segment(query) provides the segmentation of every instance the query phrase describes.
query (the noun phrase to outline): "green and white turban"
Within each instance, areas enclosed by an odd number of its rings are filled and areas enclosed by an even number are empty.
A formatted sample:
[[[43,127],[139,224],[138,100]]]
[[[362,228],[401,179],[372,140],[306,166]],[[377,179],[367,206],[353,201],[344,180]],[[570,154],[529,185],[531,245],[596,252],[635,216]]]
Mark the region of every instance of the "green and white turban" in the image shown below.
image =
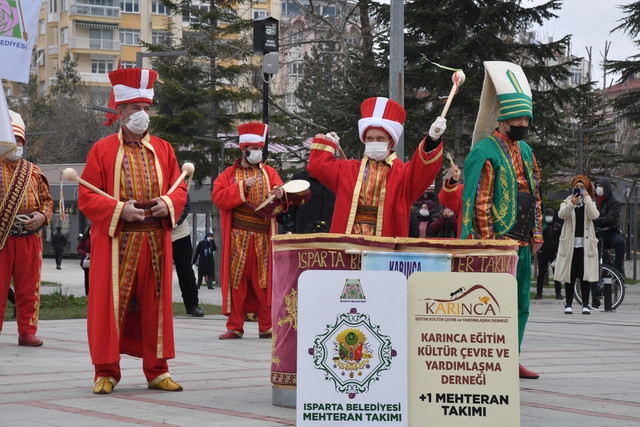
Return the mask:
[[[484,82],[480,100],[480,105],[472,139],[472,144],[486,137],[497,127],[497,122],[525,116],[533,119],[531,90],[527,79],[521,67],[513,63],[501,61],[484,61],[485,71]]]

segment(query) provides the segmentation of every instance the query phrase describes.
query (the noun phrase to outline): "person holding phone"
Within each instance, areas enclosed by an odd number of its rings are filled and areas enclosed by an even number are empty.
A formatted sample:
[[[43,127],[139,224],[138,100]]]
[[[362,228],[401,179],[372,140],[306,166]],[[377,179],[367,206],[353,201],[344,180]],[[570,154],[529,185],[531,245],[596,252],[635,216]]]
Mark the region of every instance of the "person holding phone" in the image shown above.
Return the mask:
[[[565,291],[566,301],[564,314],[573,314],[572,306],[575,280],[580,279],[583,305],[582,314],[589,315],[590,311],[588,304],[590,290],[593,282],[598,282],[598,241],[595,234],[594,220],[600,216],[593,198],[594,192],[592,183],[586,176],[578,175],[571,182],[572,194],[563,201],[558,212],[558,217],[564,221],[560,237],[554,279],[565,284]]]

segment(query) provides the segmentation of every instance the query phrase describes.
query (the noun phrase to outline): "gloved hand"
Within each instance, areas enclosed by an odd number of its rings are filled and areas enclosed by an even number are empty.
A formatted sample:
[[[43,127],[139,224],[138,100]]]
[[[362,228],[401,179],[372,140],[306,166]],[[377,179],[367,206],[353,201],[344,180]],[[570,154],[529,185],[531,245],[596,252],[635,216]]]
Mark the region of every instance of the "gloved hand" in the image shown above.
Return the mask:
[[[340,139],[334,131],[328,133],[323,137],[328,140],[334,143],[338,146],[340,146]]]
[[[439,140],[442,135],[446,129],[446,119],[438,116],[431,126],[428,135],[434,140]]]

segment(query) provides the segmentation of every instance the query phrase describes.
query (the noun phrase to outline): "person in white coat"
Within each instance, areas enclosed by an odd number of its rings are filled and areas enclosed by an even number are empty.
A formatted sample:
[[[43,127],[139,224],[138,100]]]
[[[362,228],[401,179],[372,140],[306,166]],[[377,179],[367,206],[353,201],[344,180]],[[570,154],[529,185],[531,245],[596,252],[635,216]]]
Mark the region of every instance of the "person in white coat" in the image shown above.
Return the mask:
[[[565,308],[565,314],[573,314],[572,305],[574,294],[574,284],[576,279],[580,279],[583,305],[582,314],[590,314],[588,303],[591,284],[598,281],[598,243],[593,222],[600,215],[593,199],[594,191],[592,183],[586,176],[578,175],[571,182],[572,194],[561,203],[558,215],[564,222],[561,233],[556,264],[555,279],[565,284],[566,303]]]

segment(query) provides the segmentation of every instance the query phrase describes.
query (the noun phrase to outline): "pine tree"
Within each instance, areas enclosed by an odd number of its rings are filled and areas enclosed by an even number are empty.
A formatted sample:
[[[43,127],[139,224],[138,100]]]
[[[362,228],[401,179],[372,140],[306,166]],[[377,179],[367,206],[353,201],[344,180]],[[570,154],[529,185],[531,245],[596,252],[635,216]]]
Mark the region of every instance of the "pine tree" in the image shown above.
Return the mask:
[[[179,161],[190,161],[196,166],[194,180],[200,184],[208,177],[214,177],[235,159],[234,154],[223,150],[222,145],[234,139],[235,130],[239,120],[258,120],[262,117],[256,105],[261,96],[247,76],[256,76],[257,68],[251,65],[252,45],[245,35],[250,33],[252,22],[237,15],[236,11],[237,1],[210,1],[206,9],[187,0],[175,1],[165,1],[173,10],[190,19],[190,27],[183,32],[182,40],[173,45],[169,36],[159,45],[144,44],[151,51],[187,50],[188,56],[160,57],[153,62],[161,78],[155,85],[154,112],[152,119],[152,130],[158,136],[171,142],[176,150]],[[174,28],[167,26],[167,34],[175,34]]]

